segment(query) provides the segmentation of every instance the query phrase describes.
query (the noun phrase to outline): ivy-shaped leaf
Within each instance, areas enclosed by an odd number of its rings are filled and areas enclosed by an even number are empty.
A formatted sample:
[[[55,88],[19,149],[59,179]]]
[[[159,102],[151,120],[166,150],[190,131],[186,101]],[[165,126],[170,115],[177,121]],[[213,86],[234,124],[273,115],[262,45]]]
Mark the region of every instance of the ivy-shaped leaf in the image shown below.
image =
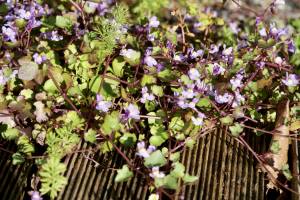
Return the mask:
[[[238,137],[240,134],[241,133],[243,132],[243,128],[239,123],[235,123],[234,125],[229,127],[229,129],[232,135],[236,137]]]
[[[22,80],[29,81],[34,79],[38,73],[38,65],[35,63],[29,60],[26,60],[25,58],[20,61],[19,59],[19,62],[21,66],[19,69],[18,74],[18,78]]]
[[[117,170],[117,176],[115,178],[115,182],[123,182],[129,180],[132,176],[133,178],[133,172],[130,171],[127,165],[123,165],[122,169]]]
[[[167,163],[167,160],[166,159],[160,150],[155,150],[157,151],[152,152],[149,157],[145,158],[145,160],[144,164],[146,167],[163,166]]]

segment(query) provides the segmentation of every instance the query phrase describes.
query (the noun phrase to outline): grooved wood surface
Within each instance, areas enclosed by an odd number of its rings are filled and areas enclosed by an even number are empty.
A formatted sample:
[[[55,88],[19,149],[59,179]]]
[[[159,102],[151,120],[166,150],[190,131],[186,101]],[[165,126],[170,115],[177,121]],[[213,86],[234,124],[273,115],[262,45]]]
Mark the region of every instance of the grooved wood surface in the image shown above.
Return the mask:
[[[264,175],[258,172],[255,160],[251,153],[239,144],[231,137],[226,134],[226,128],[224,128],[208,134],[199,140],[192,150],[184,150],[182,158],[182,162],[184,162],[189,173],[193,175],[197,175],[199,179],[195,184],[191,185],[185,186],[175,198],[179,200],[183,199],[190,200],[260,200],[264,199]],[[59,195],[57,200],[128,200],[146,200],[150,194],[143,177],[136,176],[126,183],[114,183],[114,179],[116,175],[116,169],[126,163],[117,153],[109,154],[99,154],[92,156],[100,165],[96,167],[94,162],[85,157],[92,155],[80,153],[75,153],[68,157],[63,161],[68,165],[65,175],[68,179],[68,184]],[[12,166],[11,161],[10,154],[1,151],[0,164],[1,169],[0,174],[1,179],[0,184],[0,191],[1,199],[10,200],[23,199],[30,185],[26,179],[30,174],[30,167],[24,165],[20,166]],[[263,152],[266,150],[264,137],[258,137],[247,134],[247,140],[254,150],[258,152]],[[78,145],[78,149],[92,148],[85,143]],[[126,152],[129,157],[133,156],[131,152]]]

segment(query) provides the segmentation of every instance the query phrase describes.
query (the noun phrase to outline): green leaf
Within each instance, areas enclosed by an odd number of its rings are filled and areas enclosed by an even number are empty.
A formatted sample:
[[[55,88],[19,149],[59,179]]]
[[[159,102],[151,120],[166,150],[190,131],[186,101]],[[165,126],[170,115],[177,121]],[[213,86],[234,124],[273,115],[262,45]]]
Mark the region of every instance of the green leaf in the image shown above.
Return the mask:
[[[129,180],[132,176],[133,178],[133,172],[130,171],[127,165],[123,165],[122,169],[117,170],[117,176],[115,178],[115,182],[123,182]]]
[[[126,133],[120,137],[120,143],[128,147],[130,147],[134,146],[135,142],[136,144],[137,139],[135,134],[131,133]]]
[[[154,111],[156,107],[156,102],[154,101],[146,101],[145,106],[146,110],[149,112]]]
[[[18,153],[14,153],[12,156],[12,164],[15,165],[21,164],[26,161],[25,160],[24,156],[20,153],[16,152]]]
[[[113,146],[111,142],[107,141],[102,143],[99,145],[100,152],[104,154],[108,152],[111,152],[113,150]]]
[[[202,108],[207,108],[211,107],[211,103],[209,99],[205,97],[206,98],[202,98],[197,102],[196,106],[200,107],[200,108],[204,107]]]
[[[133,50],[130,54],[129,56],[124,56],[124,60],[130,64],[131,66],[135,66],[139,64],[140,63],[141,53],[138,51]]]
[[[184,176],[185,166],[182,164],[178,162],[177,162],[173,164],[174,169],[170,172],[171,175],[177,178],[182,178]]]
[[[279,153],[277,152],[279,152],[281,148],[280,147],[279,141],[275,140],[273,141],[272,142],[270,149],[272,153],[277,154]]]
[[[28,137],[29,136],[23,135],[22,136],[18,138],[17,144],[18,146],[18,150],[23,153],[29,155],[35,151],[33,150],[35,150],[33,145],[31,143]]]
[[[1,133],[1,135],[4,139],[9,140],[15,140],[20,134],[19,130],[15,128],[8,128],[8,129]]]
[[[166,141],[164,138],[159,135],[154,135],[156,136],[151,136],[149,140],[150,144],[157,147],[159,146]]]
[[[27,58],[23,58],[18,61],[21,66],[20,67],[18,73],[18,78],[22,80],[29,81],[34,79],[38,73],[38,65],[35,63],[31,61]]]
[[[97,132],[93,129],[89,129],[84,135],[84,140],[91,143],[95,143],[96,141]]]
[[[73,23],[69,18],[62,16],[56,16],[55,25],[60,28],[70,28],[73,24]]]
[[[69,111],[66,115],[65,122],[71,126],[71,129],[79,128],[84,126],[84,119],[80,117],[76,111]]]
[[[287,179],[287,180],[291,180],[293,177],[290,170],[289,171],[289,166],[290,165],[286,164],[282,167],[282,171],[284,175]]]
[[[149,167],[160,166],[160,167],[165,165],[167,162],[166,158],[165,158],[160,150],[155,150],[157,151],[152,152],[149,157],[145,158],[144,166]]]
[[[164,94],[163,87],[162,86],[154,85],[150,87],[152,88],[151,89],[153,93],[153,94],[159,97],[162,97]]]
[[[121,58],[123,57],[118,57],[114,59],[112,63],[113,74],[117,76],[118,77],[122,77],[124,72],[124,67],[126,62]]]
[[[174,162],[175,162],[179,161],[180,157],[180,152],[174,152],[176,153],[172,153],[170,156],[170,160]]]
[[[101,127],[102,130],[105,135],[109,135],[110,134],[114,131],[118,131],[121,128],[119,120],[120,120],[119,117],[119,113],[116,111],[111,112],[113,113],[107,114],[106,113],[106,117],[105,115],[104,121]]]
[[[173,130],[174,131],[178,131],[182,130],[184,126],[184,121],[180,118],[182,117],[173,117],[171,120],[170,124],[169,125],[169,129]]]
[[[67,179],[63,175],[66,170],[66,165],[62,164],[58,158],[49,158],[45,164],[43,164],[41,170],[39,174],[41,183],[42,183],[40,191],[43,194],[49,193],[51,199],[53,199],[57,196],[58,192],[62,190],[63,188],[67,183]]]
[[[145,86],[149,84],[149,85],[157,83],[156,82],[156,78],[154,76],[146,74],[144,74],[141,81],[141,86]]]
[[[165,69],[159,72],[158,74],[158,78],[162,81],[167,82],[171,81],[175,79],[175,75],[173,71],[170,70],[172,69],[165,68]]]
[[[183,179],[184,183],[192,183],[198,180],[198,177],[196,176],[192,176],[187,173],[187,174],[184,175]]]
[[[50,93],[54,94],[52,93],[58,92],[58,90],[56,86],[52,80],[53,79],[48,79],[44,84],[43,88],[46,92]]]
[[[185,142],[186,146],[191,149],[192,147],[193,149],[193,147],[196,142],[195,140],[191,138],[187,138]]]
[[[163,182],[163,186],[164,188],[176,190],[178,187],[178,179],[175,177],[171,175],[168,175],[164,177]]]
[[[223,116],[220,120],[222,124],[227,125],[231,125],[233,122],[233,118],[228,115],[229,116],[224,117]]]
[[[229,131],[230,130],[232,135],[236,137],[238,137],[240,134],[241,133],[243,132],[243,128],[240,124],[236,123],[234,125],[229,127]]]

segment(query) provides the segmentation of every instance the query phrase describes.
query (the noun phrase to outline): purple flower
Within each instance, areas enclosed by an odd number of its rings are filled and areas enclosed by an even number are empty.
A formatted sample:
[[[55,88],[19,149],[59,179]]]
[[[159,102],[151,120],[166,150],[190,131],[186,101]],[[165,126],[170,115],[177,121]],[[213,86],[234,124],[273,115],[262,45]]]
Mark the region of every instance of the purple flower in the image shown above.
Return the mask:
[[[108,6],[107,2],[103,1],[100,1],[102,2],[98,4],[97,9],[98,12],[100,16],[104,16],[108,11]]]
[[[149,176],[155,179],[156,178],[161,178],[165,177],[165,174],[164,173],[159,171],[159,167],[152,167],[152,172],[148,175],[151,175]]]
[[[216,63],[214,63],[213,66],[213,74],[214,76],[219,75],[225,72],[225,69],[220,65]]]
[[[259,24],[262,20],[262,18],[260,17],[256,17],[256,23],[255,23],[257,27]]]
[[[10,27],[4,26],[2,28],[2,33],[4,37],[4,41],[7,41],[16,42],[17,32],[15,28],[14,27]]]
[[[112,106],[112,102],[108,101],[104,101],[102,95],[98,94],[96,96],[96,103],[97,101],[96,109],[102,112],[108,112],[109,108]]]
[[[205,117],[205,115],[203,113],[199,112],[198,115],[198,117],[194,118],[196,117],[192,116],[191,119],[193,123],[195,126],[199,126],[203,125],[203,120]]]
[[[267,33],[265,28],[263,28],[259,30],[259,33],[261,37],[267,37]]]
[[[40,26],[41,24],[41,22],[34,17],[31,17],[26,26],[26,29],[29,30]]]
[[[155,35],[153,34],[148,34],[147,37],[148,40],[153,42],[155,39]]]
[[[137,155],[141,157],[145,158],[149,157],[152,152],[155,151],[156,147],[155,149],[155,146],[149,145],[149,146],[146,150],[145,142],[143,141],[139,142],[137,144]]]
[[[231,47],[228,48],[223,50],[222,53],[224,56],[231,56],[233,52],[233,48]]]
[[[199,50],[195,51],[193,49],[190,53],[190,58],[193,59],[197,58],[201,56],[203,56],[204,52],[203,50]]]
[[[151,56],[146,56],[144,59],[145,64],[150,67],[156,66],[158,64],[156,60]]]
[[[209,88],[208,87],[205,83],[206,82],[204,82],[199,79],[197,80],[196,81],[196,85],[195,90],[199,93],[203,93],[207,91],[208,91]]]
[[[288,51],[292,53],[295,53],[296,49],[295,45],[293,41],[294,40],[289,40],[291,41],[288,41],[287,45],[288,43]]]
[[[185,61],[185,56],[182,54],[178,54],[173,57],[174,61],[181,62]]]
[[[233,98],[233,97],[232,95],[228,93],[224,93],[223,95],[217,95],[216,93],[215,97],[215,101],[220,104],[226,103],[230,102]]]
[[[17,10],[18,17],[22,19],[28,20],[32,17],[32,13],[29,11],[24,10],[26,9],[21,9]]]
[[[270,33],[276,40],[280,38],[280,37],[288,34],[288,29],[286,28],[281,29],[277,29],[275,25],[273,24],[271,24],[270,29]]]
[[[38,64],[41,64],[48,59],[47,58],[45,55],[42,55],[42,56],[37,53],[36,52],[33,56],[34,62]]]
[[[140,101],[143,103],[145,103],[148,99],[148,101],[152,101],[156,98],[155,97],[153,94],[149,93],[148,92],[148,88],[147,87],[143,87],[142,90],[142,95],[143,95]]]
[[[41,200],[44,198],[41,197],[39,192],[37,191],[32,191],[31,194],[31,200]]]
[[[129,104],[125,109],[125,118],[128,119],[134,119],[139,120],[140,118],[140,112],[137,106],[132,104]]]
[[[300,79],[298,75],[294,74],[287,74],[286,78],[281,81],[287,86],[297,86],[299,85],[299,81]]]
[[[200,78],[200,74],[198,70],[195,68],[191,68],[188,72],[189,78],[192,80],[198,80]]]
[[[229,26],[232,31],[234,34],[239,34],[237,33],[241,30],[238,28],[238,24],[236,22],[232,22],[228,24],[230,25]]]
[[[275,63],[279,65],[281,65],[285,62],[284,61],[280,56],[277,56],[274,60]]]
[[[152,28],[157,28],[159,26],[160,22],[158,21],[156,16],[152,16],[149,20],[149,27]]]
[[[243,84],[242,83],[243,75],[239,74],[237,74],[236,77],[235,77],[230,80],[231,86],[232,84],[232,89],[234,90],[238,88],[242,87]]]
[[[241,102],[242,104],[245,100],[245,97],[241,95],[239,91],[235,91],[235,97],[233,103],[232,102],[232,107],[237,107],[241,105]]]
[[[54,31],[43,33],[42,32],[42,36],[46,39],[54,41],[59,41],[63,40],[63,36],[58,35],[58,31],[56,30]]]
[[[189,87],[191,88],[183,89],[182,93],[181,93],[183,97],[187,99],[191,99],[196,96],[196,94],[193,89],[193,87]]]
[[[120,53],[120,55],[124,56],[125,57],[130,59],[131,58],[135,55],[136,51],[132,49],[122,49]]]
[[[212,44],[210,47],[209,53],[212,54],[218,53],[219,49],[219,45]]]
[[[261,62],[257,62],[256,65],[257,67],[261,69],[264,68],[265,64],[265,62],[263,61],[259,61]]]
[[[15,78],[15,77],[18,72],[19,71],[15,70],[11,72],[11,69],[9,68],[3,67],[5,68],[0,69],[0,85],[4,85],[11,79]]]

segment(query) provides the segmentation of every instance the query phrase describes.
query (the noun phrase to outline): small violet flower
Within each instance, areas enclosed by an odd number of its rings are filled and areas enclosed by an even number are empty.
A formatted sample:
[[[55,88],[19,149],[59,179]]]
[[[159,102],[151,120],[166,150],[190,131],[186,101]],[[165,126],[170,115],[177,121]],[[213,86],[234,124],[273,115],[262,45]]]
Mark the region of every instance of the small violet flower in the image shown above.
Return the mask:
[[[173,59],[175,60],[173,61],[181,62],[185,61],[185,56],[181,54],[176,54],[178,55],[174,55]]]
[[[155,178],[153,179],[157,178],[161,178],[165,177],[165,174],[164,173],[159,171],[159,167],[152,167],[152,172],[150,173],[150,177]]]
[[[265,28],[263,28],[259,30],[259,33],[261,37],[267,37],[267,33]]]
[[[155,146],[150,145],[146,150],[145,143],[144,141],[140,141],[142,142],[138,142],[137,145],[137,155],[141,157],[145,158],[149,157],[152,152],[155,151],[156,147],[155,149]]]
[[[36,52],[33,56],[34,62],[37,64],[41,64],[47,60],[47,57],[44,55],[40,55],[37,53]]]
[[[214,63],[213,66],[213,74],[214,76],[222,74],[225,72],[225,69],[220,65],[216,63]]]
[[[192,121],[195,126],[199,126],[203,125],[203,120],[205,117],[206,116],[202,113],[200,112],[199,111],[198,116],[196,119],[193,115],[191,118]]]
[[[7,41],[16,42],[17,32],[16,30],[13,29],[15,28],[3,26],[2,29],[2,33],[4,37],[4,41]]]
[[[219,49],[219,45],[212,44],[210,47],[209,53],[212,54],[218,53]]]
[[[153,57],[148,55],[148,57],[147,55],[144,59],[145,64],[150,67],[156,66],[158,63]]]
[[[200,74],[198,70],[196,68],[192,68],[188,71],[188,75],[191,80],[198,80],[200,78]]]
[[[149,27],[152,28],[157,28],[159,26],[160,22],[158,20],[156,16],[152,16],[149,20]]]
[[[276,64],[281,65],[284,63],[283,59],[279,56],[277,56],[274,61]]]
[[[43,198],[41,197],[39,192],[37,191],[32,191],[31,194],[31,200],[43,200]]]
[[[97,93],[96,100],[96,104],[97,102],[96,109],[102,112],[108,112],[109,108],[112,106],[112,102],[108,101],[104,101],[102,95],[98,94]]]
[[[232,84],[232,89],[234,90],[238,88],[242,87],[243,84],[242,83],[243,75],[239,74],[237,74],[236,77],[235,77],[230,80],[231,86]]]
[[[297,86],[299,85],[300,77],[298,75],[294,74],[287,74],[286,78],[281,81],[287,86]]]
[[[243,103],[245,101],[245,97],[241,95],[239,91],[235,91],[235,98],[232,104],[232,108],[233,106],[234,108],[240,106],[242,102]]]
[[[293,40],[291,40],[287,43],[288,47],[288,51],[291,53],[295,53],[296,52],[296,48]]]
[[[140,118],[140,112],[137,106],[132,104],[129,104],[125,109],[125,118],[128,119],[134,119],[139,120]]]
[[[120,53],[120,55],[121,55],[129,59],[130,59],[135,55],[136,51],[132,49],[122,49]]]
[[[216,93],[215,97],[215,101],[220,104],[226,103],[230,102],[233,98],[233,97],[232,95],[228,93],[224,93],[223,95],[217,95]]]
[[[148,101],[152,101],[156,98],[155,97],[153,94],[149,93],[148,92],[148,88],[147,87],[143,87],[142,90],[142,95],[143,95],[140,101],[143,103],[145,103],[148,99]]]

